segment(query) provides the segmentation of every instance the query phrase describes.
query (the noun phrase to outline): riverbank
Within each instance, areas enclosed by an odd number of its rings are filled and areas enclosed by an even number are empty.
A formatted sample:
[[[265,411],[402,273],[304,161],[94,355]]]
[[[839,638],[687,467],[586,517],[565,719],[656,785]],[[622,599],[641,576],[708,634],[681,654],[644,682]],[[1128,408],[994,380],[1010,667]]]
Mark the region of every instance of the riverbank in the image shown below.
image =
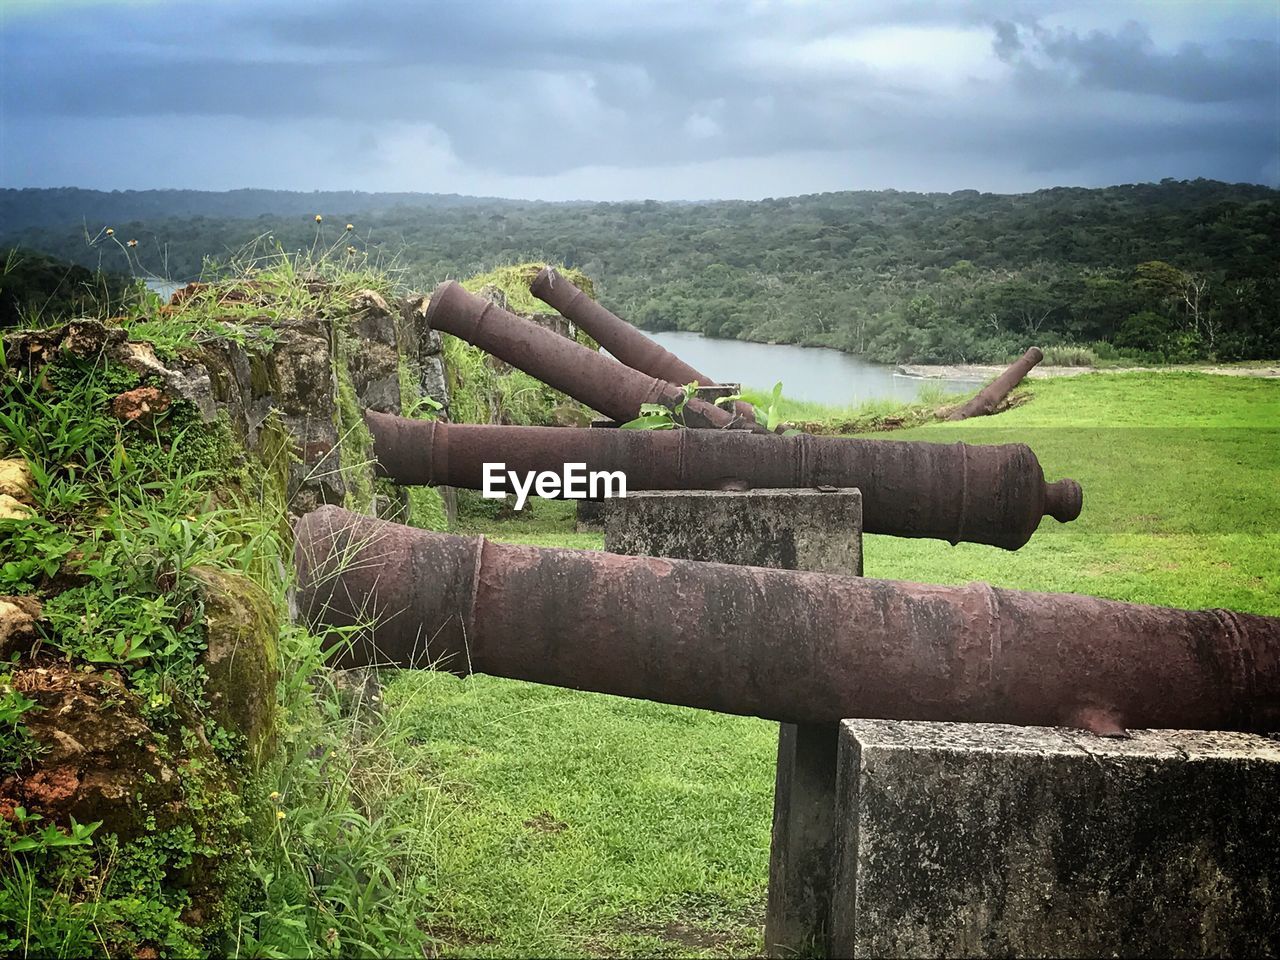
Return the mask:
[[[1191,372],[1215,375],[1265,378],[1280,378],[1280,360],[1273,363],[1255,363],[1235,365],[1193,365],[1090,367],[1038,365],[1028,375],[1029,380],[1076,376],[1089,373],[1106,373],[1110,374],[1131,373]],[[923,379],[958,380],[990,380],[1007,368],[1003,365],[911,365],[897,365],[895,373],[902,376]]]

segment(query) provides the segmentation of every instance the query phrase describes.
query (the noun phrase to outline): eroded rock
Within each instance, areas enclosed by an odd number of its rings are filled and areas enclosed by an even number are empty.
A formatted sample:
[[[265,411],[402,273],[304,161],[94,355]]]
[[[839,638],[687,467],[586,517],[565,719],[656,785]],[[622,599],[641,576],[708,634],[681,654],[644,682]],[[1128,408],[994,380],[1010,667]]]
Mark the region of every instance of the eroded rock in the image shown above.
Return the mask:
[[[12,653],[25,651],[36,641],[36,622],[41,616],[42,606],[38,598],[27,596],[0,596],[0,659],[8,660]]]
[[[400,339],[401,349],[416,375],[419,396],[429,397],[441,406],[441,412],[448,418],[449,395],[443,357],[443,346],[440,334],[430,328],[426,321],[426,312],[430,298],[423,296],[406,298],[400,305]],[[404,398],[410,402],[419,398]]]
[[[0,459],[0,495],[6,495],[17,501],[30,505],[34,503],[32,496],[35,486],[34,476],[27,462],[21,459]]]
[[[30,506],[7,494],[0,494],[0,520],[17,520],[26,519],[34,515],[34,511]]]
[[[352,302],[353,311],[347,321],[348,336],[354,338],[354,347],[346,351],[345,359],[357,397],[362,407],[388,413],[399,413],[401,409],[397,321],[386,301],[374,290],[360,290],[354,296]]]
[[[163,412],[171,406],[171,400],[164,392],[154,387],[140,387],[118,395],[112,400],[112,414],[118,419],[129,422],[141,421],[146,424],[157,414]]]
[[[38,705],[24,714],[21,720],[42,749],[34,768],[0,779],[0,807],[22,806],[54,823],[67,824],[72,816],[81,824],[102,820],[105,830],[129,839],[145,831],[148,814],[164,813],[165,805],[176,798],[177,785],[173,768],[165,761],[163,748],[142,718],[141,703],[114,670],[96,671],[52,661],[21,666],[13,672],[12,687]]]
[[[201,658],[207,673],[205,688],[212,716],[224,728],[245,738],[250,759],[255,765],[269,752],[275,716],[278,654],[277,640],[280,617],[269,597],[256,583],[238,574],[202,567],[192,571],[204,586],[204,619],[208,647]]]

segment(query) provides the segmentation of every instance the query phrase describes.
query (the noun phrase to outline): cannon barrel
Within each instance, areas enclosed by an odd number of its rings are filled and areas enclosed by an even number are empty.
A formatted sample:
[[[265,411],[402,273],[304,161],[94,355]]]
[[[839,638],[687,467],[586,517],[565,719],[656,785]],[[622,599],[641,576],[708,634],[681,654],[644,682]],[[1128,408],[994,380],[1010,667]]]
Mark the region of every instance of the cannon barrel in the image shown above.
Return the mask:
[[[411,419],[368,411],[365,417],[373,438],[378,472],[402,484],[483,488],[485,463],[505,463],[507,471],[563,471],[565,463],[584,463],[587,471],[623,471],[628,490],[792,488],[797,487],[858,487],[863,495],[865,531],[871,533],[983,543],[1015,550],[1027,542],[1046,514],[1064,523],[1079,516],[1083,493],[1073,479],[1047,483],[1035,454],[1024,444],[988,445],[951,444],[702,430],[634,431],[452,424]]]
[[[991,383],[985,387],[974,397],[950,414],[948,419],[954,421],[962,420],[976,416],[989,415],[1043,358],[1043,352],[1038,348],[1033,346],[1020,358],[1012,364]]]
[[[473,672],[791,722],[823,723],[860,718],[1082,726],[1100,733],[1119,733],[1130,726],[1267,731],[1280,728],[1280,619],[1219,610],[1187,611],[1068,595],[1023,592],[976,584],[954,587],[515,545],[421,531],[325,506],[298,523],[295,551],[301,614],[321,630],[373,623],[335,651],[338,666],[386,664]]]
[[[716,385],[713,380],[649,338],[629,323],[610,311],[548,265],[538,273],[530,285],[530,292],[584,330],[620,362],[634,369],[674,384],[686,384],[695,381],[702,385]],[[745,418],[754,419],[754,411],[750,404],[735,400],[735,410]]]
[[[469,292],[455,281],[444,282],[434,290],[425,315],[429,327],[461,338],[576,399],[600,413],[617,420],[628,421],[640,416],[641,404],[652,403],[675,409],[685,397],[682,389],[668,382],[649,376],[505,310]],[[685,424],[692,427],[760,429],[755,424],[705,401],[691,397],[681,410]]]

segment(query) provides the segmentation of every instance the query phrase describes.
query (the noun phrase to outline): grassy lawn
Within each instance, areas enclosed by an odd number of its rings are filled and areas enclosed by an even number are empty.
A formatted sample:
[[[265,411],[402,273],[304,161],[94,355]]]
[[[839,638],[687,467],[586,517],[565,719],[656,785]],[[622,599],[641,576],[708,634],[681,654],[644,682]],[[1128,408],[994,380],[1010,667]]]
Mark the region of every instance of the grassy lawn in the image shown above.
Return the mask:
[[[392,679],[386,691],[386,745],[401,771],[396,789],[406,813],[431,840],[432,854],[406,904],[439,941],[442,954],[472,956],[749,955],[761,949],[776,724],[482,677],[463,682],[447,676],[407,672]],[[1071,592],[1186,607],[1221,606],[1280,616],[1280,382],[1189,374],[1092,375],[1033,383],[1031,401],[998,417],[920,427],[893,437],[986,443],[1024,441],[1035,449],[1050,479],[1071,475],[1085,486],[1085,513],[1072,525],[1047,520],[1031,543],[1016,553],[981,546],[867,537],[866,575],[951,583],[980,579],[1004,586]],[[470,521],[470,529],[501,540],[598,549],[601,537],[573,533],[570,505],[543,503],[525,517],[499,522]]]

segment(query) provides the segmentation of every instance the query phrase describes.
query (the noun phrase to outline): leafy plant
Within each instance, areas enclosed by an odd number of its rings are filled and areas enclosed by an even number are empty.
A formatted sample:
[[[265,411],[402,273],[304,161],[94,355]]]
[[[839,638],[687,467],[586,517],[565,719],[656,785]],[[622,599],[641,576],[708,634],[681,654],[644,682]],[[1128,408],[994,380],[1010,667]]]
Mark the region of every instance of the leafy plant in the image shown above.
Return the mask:
[[[68,847],[90,845],[92,835],[101,826],[102,820],[89,824],[80,824],[71,816],[69,828],[65,832],[53,824],[47,824],[32,833],[23,833],[21,829],[42,819],[41,814],[29,813],[20,805],[13,810],[13,823],[17,828],[6,826],[3,830],[6,847],[10,853],[36,853]]]
[[[769,396],[769,403],[765,410],[765,418],[764,425],[767,430],[774,431],[783,421],[781,410],[783,384],[779,380],[774,386]]]
[[[638,417],[619,426],[620,429],[655,430],[673,429],[684,426],[682,418],[683,411],[688,402],[696,393],[698,385],[696,381],[682,386],[682,397],[670,408],[662,404],[649,403],[641,404]]]
[[[0,776],[14,772],[39,754],[40,746],[25,727],[22,717],[28,712],[38,708],[38,704],[12,687],[12,676],[4,673],[0,678]]]

